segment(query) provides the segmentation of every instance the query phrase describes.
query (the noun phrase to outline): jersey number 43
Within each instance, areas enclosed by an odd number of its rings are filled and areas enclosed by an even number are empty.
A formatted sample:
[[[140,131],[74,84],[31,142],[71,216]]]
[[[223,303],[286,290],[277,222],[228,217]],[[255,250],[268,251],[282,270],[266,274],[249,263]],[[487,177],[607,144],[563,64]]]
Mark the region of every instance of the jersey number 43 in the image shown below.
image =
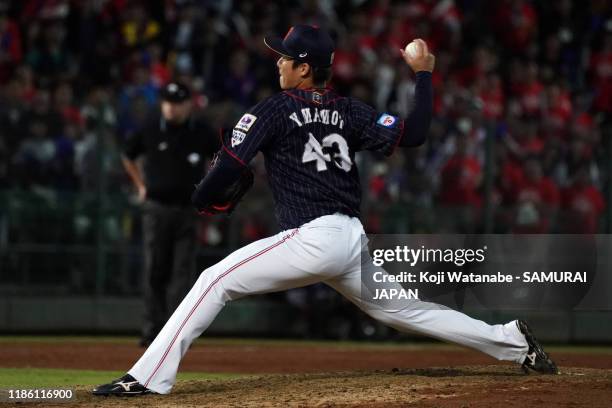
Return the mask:
[[[302,163],[307,163],[312,161],[316,161],[316,167],[318,172],[327,171],[327,163],[333,162],[335,166],[347,172],[351,171],[352,163],[347,142],[340,134],[334,133],[328,135],[323,138],[320,144],[310,131],[309,134],[309,139],[306,143],[304,152],[302,158]],[[335,145],[338,150],[331,155],[323,151],[324,148],[331,148]]]

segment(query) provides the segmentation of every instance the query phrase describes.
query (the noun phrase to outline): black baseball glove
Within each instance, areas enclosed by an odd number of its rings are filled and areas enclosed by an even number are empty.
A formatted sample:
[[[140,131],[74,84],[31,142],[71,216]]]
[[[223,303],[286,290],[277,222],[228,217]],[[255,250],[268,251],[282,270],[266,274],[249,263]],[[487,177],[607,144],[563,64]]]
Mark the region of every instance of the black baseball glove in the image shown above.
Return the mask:
[[[238,178],[231,184],[226,187],[221,191],[215,192],[213,201],[204,206],[197,209],[200,214],[209,215],[213,215],[222,213],[231,214],[248,190],[252,187],[254,180],[254,174],[248,166],[244,166],[241,170]],[[213,170],[218,163],[221,151],[214,156],[210,166],[209,172]]]

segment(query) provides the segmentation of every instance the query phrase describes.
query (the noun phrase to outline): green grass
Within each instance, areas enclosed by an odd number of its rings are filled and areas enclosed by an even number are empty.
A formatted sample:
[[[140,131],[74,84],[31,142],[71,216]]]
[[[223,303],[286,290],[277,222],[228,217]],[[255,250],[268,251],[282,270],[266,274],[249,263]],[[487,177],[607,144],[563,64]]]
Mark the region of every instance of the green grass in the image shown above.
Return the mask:
[[[77,386],[92,386],[108,382],[123,375],[125,372],[117,371],[105,371],[62,369],[24,368],[0,368],[0,388],[22,387],[27,388],[58,387],[73,388]],[[178,374],[177,380],[231,379],[245,376],[239,374],[183,372]]]
[[[18,342],[29,343],[57,343],[72,342],[95,343],[134,344],[138,344],[138,337],[130,336],[105,336],[85,335],[81,336],[71,335],[5,335],[0,337],[0,344],[9,342],[12,343]]]

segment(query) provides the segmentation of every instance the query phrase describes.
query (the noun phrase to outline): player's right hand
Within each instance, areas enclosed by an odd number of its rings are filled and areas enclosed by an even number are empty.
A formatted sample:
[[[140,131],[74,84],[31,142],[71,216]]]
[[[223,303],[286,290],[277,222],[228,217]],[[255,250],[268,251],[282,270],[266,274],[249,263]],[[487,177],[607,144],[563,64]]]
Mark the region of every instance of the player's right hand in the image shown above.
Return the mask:
[[[400,50],[402,56],[405,61],[412,69],[415,73],[421,71],[432,72],[434,68],[435,64],[435,56],[429,52],[427,44],[421,39],[415,39],[414,41],[417,46],[417,52],[415,56],[412,56],[403,49]]]

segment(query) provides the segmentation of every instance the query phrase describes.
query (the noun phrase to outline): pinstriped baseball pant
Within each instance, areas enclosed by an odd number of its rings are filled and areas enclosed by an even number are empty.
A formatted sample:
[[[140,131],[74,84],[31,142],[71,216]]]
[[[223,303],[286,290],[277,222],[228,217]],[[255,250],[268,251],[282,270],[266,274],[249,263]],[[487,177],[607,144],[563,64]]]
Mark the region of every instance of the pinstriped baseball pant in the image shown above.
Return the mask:
[[[205,270],[153,342],[128,373],[149,389],[162,394],[169,393],[175,382],[179,363],[193,341],[210,325],[227,301],[250,295],[279,291],[324,281],[374,318],[398,330],[415,332],[476,349],[501,360],[522,362],[528,350],[527,342],[513,322],[502,325],[490,325],[459,312],[430,303],[414,300],[406,301],[406,308],[390,310],[365,302],[362,298],[361,272],[363,268],[375,268],[370,258],[362,259],[362,245],[367,245],[362,238],[364,231],[359,219],[336,214],[318,218],[296,229],[286,231],[252,243],[236,251],[215,265]],[[388,287],[399,288],[399,284],[388,283]]]

